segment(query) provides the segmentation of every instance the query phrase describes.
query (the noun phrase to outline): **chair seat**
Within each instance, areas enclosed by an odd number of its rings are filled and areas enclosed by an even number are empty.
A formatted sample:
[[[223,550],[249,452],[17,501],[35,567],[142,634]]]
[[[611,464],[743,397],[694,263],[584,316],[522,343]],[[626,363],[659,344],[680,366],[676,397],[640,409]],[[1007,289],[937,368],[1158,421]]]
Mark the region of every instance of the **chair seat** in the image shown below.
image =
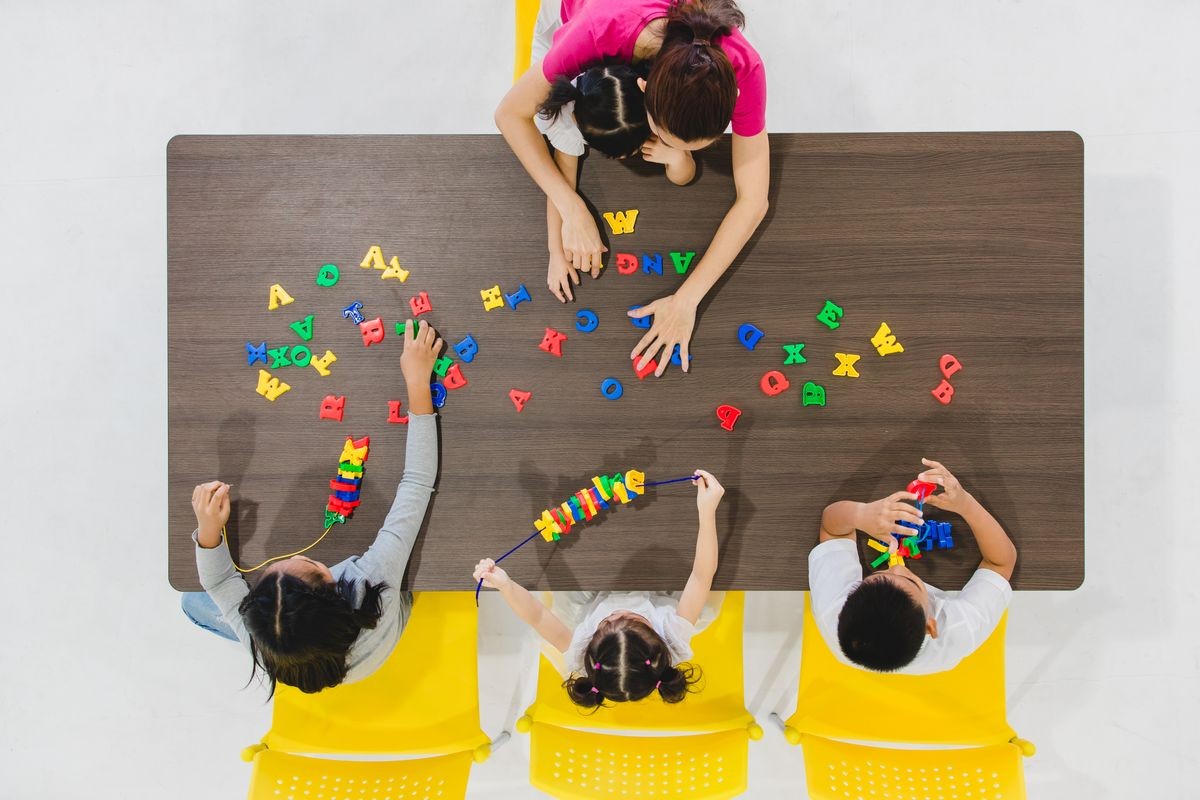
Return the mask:
[[[467,751],[487,744],[488,739],[479,726],[477,668],[477,614],[471,592],[425,592],[415,595],[412,617],[391,655],[378,671],[362,681],[310,694],[279,684],[274,698],[271,729],[262,742],[272,750],[303,753],[374,753],[437,754]]]
[[[248,797],[252,800],[407,800],[457,800],[465,797],[472,761],[470,752],[399,761],[351,761],[306,757],[262,749],[256,756]]]

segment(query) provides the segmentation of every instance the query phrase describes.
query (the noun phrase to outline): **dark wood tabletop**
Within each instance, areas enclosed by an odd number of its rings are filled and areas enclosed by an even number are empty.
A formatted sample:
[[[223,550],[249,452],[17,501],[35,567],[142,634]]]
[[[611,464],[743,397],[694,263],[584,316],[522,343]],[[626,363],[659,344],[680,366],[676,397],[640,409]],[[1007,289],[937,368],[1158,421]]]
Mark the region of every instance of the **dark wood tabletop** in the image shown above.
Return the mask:
[[[728,139],[697,155],[700,173],[692,186],[674,187],[652,166],[588,157],[580,190],[597,213],[637,208],[635,232],[606,236],[610,261],[597,281],[585,277],[574,303],[562,305],[547,290],[545,199],[499,136],[183,136],[169,142],[168,158],[169,580],[177,590],[199,589],[192,548],[191,489],[208,478],[234,483],[230,540],[239,563],[250,564],[303,547],[322,533],[324,508],[345,436],[371,437],[361,507],[308,555],[331,564],[364,550],[375,536],[402,473],[406,427],[388,422],[388,401],[405,399],[394,323],[411,315],[409,299],[425,291],[434,309],[425,316],[451,345],[472,334],[480,351],[470,364],[455,358],[469,385],[450,392],[439,417],[441,475],[404,584],[410,589],[470,589],[475,560],[500,555],[527,536],[543,509],[563,502],[595,475],[637,468],[655,481],[709,468],[728,489],[717,516],[721,544],[716,589],[807,589],[807,561],[825,504],[838,499],[872,500],[905,487],[927,456],[943,461],[1001,521],[1019,546],[1016,589],[1074,589],[1083,581],[1083,145],[1074,133],[772,134],[770,212],[756,234],[699,308],[691,372],[637,379],[628,355],[640,335],[624,311],[668,294],[681,283],[669,252],[703,251],[734,198]],[[559,543],[531,542],[503,564],[525,586],[560,589],[681,589],[690,570],[697,528],[694,488],[685,483],[649,489],[645,496],[575,528]],[[308,366],[267,369],[292,387],[272,403],[255,392],[262,363],[247,365],[246,342],[337,354],[327,378]],[[914,566],[927,582],[960,589],[980,558],[962,519],[932,510],[953,525],[955,549],[930,553]],[[386,339],[368,348],[341,310],[355,300],[386,324]],[[412,273],[403,284],[359,265],[373,244]],[[619,274],[617,253],[663,255],[663,274]],[[531,301],[485,312],[479,290],[497,285],[508,294],[526,285]],[[934,399],[944,353],[960,360],[948,406]],[[905,350],[881,357],[870,342],[885,321]],[[325,395],[346,396],[342,422],[317,418]],[[560,359],[538,349],[548,326],[567,335]],[[837,352],[860,355],[857,378],[834,376]],[[759,384],[770,369],[782,372],[791,386],[774,397]],[[726,403],[742,410],[732,432],[723,430],[714,410]],[[844,309],[833,331],[816,319],[827,299]],[[825,387],[826,406],[801,404],[806,381]],[[268,312],[270,285],[279,283],[295,301]],[[576,330],[576,312],[587,307],[600,318],[595,332]],[[334,287],[317,286],[316,274],[328,262],[341,269]],[[737,338],[744,322],[764,332],[751,352]],[[315,314],[312,340],[305,343],[288,325]],[[802,343],[806,363],[786,365],[783,344]],[[624,386],[620,400],[603,398],[599,385],[612,376]],[[513,388],[533,393],[520,414],[508,397]]]

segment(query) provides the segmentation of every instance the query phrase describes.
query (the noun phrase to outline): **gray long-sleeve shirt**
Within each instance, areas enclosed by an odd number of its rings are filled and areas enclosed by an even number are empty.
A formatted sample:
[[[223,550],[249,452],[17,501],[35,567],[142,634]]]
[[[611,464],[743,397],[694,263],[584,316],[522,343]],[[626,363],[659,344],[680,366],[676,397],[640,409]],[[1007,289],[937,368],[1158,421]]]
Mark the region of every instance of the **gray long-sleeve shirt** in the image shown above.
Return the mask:
[[[351,683],[367,677],[381,666],[393,650],[408,620],[411,609],[411,594],[398,590],[428,505],[438,466],[436,414],[416,415],[409,413],[404,473],[391,508],[374,542],[364,554],[350,557],[330,568],[335,582],[344,578],[357,583],[355,604],[362,602],[363,581],[374,583],[386,582],[389,588],[382,593],[382,614],[375,628],[362,631],[347,655],[347,675],[343,683]],[[243,645],[249,648],[250,639],[237,608],[249,591],[246,581],[234,567],[226,542],[222,539],[218,546],[211,548],[196,547],[196,562],[201,583]]]

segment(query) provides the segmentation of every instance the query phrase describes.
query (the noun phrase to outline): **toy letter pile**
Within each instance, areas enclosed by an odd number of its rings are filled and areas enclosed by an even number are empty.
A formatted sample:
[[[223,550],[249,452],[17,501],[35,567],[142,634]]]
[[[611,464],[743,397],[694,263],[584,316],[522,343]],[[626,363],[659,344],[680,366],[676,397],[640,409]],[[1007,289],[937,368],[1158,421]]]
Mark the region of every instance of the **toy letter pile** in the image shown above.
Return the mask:
[[[331,492],[325,511],[325,525],[327,529],[333,525],[345,523],[347,519],[361,502],[360,495],[365,463],[368,457],[369,437],[356,440],[348,436],[340,456],[337,475],[330,483]]]
[[[644,493],[645,474],[632,468],[623,474],[619,473],[612,476],[600,475],[592,478],[592,485],[582,489],[558,507],[542,511],[541,517],[534,522],[535,527],[545,541],[557,541],[570,531],[572,524],[591,520],[616,499],[623,505]]]

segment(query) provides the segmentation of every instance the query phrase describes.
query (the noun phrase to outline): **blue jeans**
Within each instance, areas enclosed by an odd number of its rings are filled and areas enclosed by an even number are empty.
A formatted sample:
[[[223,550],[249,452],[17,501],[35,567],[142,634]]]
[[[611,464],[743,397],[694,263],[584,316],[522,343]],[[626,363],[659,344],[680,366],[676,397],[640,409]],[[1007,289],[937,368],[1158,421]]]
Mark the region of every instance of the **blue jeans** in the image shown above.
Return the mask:
[[[238,641],[237,636],[224,620],[218,607],[205,591],[199,592],[184,592],[181,596],[181,606],[184,613],[192,623],[221,637],[234,641]]]

